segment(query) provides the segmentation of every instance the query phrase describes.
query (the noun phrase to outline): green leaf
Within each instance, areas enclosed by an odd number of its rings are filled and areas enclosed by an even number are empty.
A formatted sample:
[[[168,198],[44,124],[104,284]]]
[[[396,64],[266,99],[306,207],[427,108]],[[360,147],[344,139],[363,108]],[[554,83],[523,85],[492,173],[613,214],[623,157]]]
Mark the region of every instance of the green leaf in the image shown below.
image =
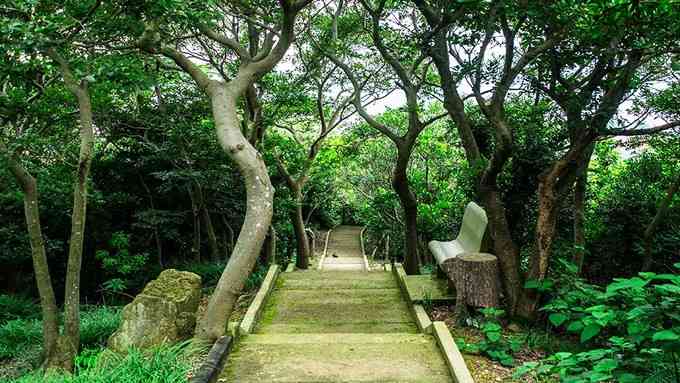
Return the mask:
[[[636,383],[641,381],[640,377],[636,375],[628,373],[624,373],[618,377],[618,381],[621,383]]]
[[[570,332],[578,332],[582,330],[584,326],[582,322],[579,320],[577,321],[572,322],[568,325],[566,330]]]
[[[601,328],[598,324],[590,324],[585,327],[581,333],[580,340],[581,343],[584,343],[596,336],[600,332]]]
[[[604,359],[597,363],[594,367],[594,371],[601,372],[609,373],[614,370],[618,366],[618,362],[614,359],[608,358],[609,359]]]
[[[485,334],[488,340],[492,342],[496,342],[500,340],[501,338],[501,333],[496,331],[489,331],[491,332],[486,332]]]
[[[679,335],[671,329],[667,330],[665,330],[657,332],[653,335],[652,340],[655,341],[676,341],[680,339],[680,335]]]
[[[568,320],[569,318],[566,314],[560,313],[554,313],[549,315],[549,321],[556,327],[558,327]]]

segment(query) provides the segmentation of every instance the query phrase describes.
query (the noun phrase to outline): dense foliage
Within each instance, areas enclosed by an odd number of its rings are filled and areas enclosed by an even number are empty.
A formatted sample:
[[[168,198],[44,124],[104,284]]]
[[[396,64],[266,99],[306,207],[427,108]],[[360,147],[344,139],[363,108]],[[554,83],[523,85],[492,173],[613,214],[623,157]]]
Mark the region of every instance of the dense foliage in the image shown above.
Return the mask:
[[[196,328],[196,339],[213,341],[224,333],[241,291],[256,288],[271,263],[309,268],[309,236],[343,223],[366,226],[366,253],[377,262],[404,262],[410,274],[437,269],[426,244],[432,240],[449,240],[457,234],[466,204],[473,200],[484,207],[490,220],[484,248],[499,258],[503,308],[487,309],[468,322],[482,333],[480,342],[460,344],[466,352],[479,353],[506,366],[517,366],[516,353],[531,346],[523,336],[507,337],[503,326],[514,320],[532,328],[548,327],[549,335],[570,346],[518,368],[518,372],[570,382],[618,381],[629,382],[680,379],[680,70],[680,7],[676,1],[526,1],[350,0],[327,2],[309,0],[109,1],[8,0],[0,10],[0,363],[15,366],[8,374],[26,383],[42,379],[41,365],[75,370],[73,375],[50,375],[46,382],[184,381],[189,368],[181,346],[116,358],[101,350],[119,322],[119,309],[165,268],[189,270],[202,276],[205,308]]]

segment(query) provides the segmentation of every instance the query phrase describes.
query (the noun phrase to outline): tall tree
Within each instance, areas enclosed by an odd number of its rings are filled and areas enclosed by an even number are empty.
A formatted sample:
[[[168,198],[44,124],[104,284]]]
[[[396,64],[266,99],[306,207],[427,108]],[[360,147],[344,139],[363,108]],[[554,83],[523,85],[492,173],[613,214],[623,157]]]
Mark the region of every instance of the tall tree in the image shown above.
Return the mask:
[[[489,217],[489,227],[495,253],[499,259],[504,288],[508,301],[508,312],[514,313],[521,293],[522,283],[519,268],[519,249],[512,236],[498,184],[498,177],[513,154],[513,132],[506,118],[505,103],[512,86],[525,69],[527,65],[558,42],[564,33],[562,29],[548,30],[544,38],[536,39],[526,36],[527,28],[539,28],[543,23],[540,19],[547,12],[543,5],[515,2],[495,1],[487,3],[458,3],[452,6],[447,2],[420,0],[413,0],[426,22],[427,30],[422,34],[421,50],[431,57],[437,69],[445,107],[456,126],[469,163],[476,172],[478,196]],[[493,148],[487,148],[479,142],[479,137],[466,110],[465,101],[468,97],[473,98],[492,127],[493,133]],[[469,96],[462,95],[460,90],[462,80],[467,80],[472,92]]]
[[[32,4],[18,4],[2,21],[11,27],[5,32],[15,38],[5,45],[7,54],[3,59],[5,64],[32,69],[35,77],[29,81],[29,92],[25,93],[25,99],[14,106],[20,110],[8,108],[3,116],[3,125],[13,126],[15,134],[20,134],[36,122],[33,116],[23,114],[21,108],[29,105],[44,93],[49,81],[45,79],[45,74],[62,77],[67,90],[75,96],[78,107],[79,136],[78,157],[73,184],[73,200],[71,218],[71,228],[66,276],[64,311],[64,330],[59,332],[58,312],[48,265],[40,218],[37,180],[21,162],[26,152],[21,146],[9,148],[0,141],[0,149],[6,157],[9,167],[24,195],[24,208],[32,252],[33,261],[43,314],[43,332],[45,352],[44,367],[73,370],[75,357],[80,347],[80,278],[86,222],[88,185],[94,147],[93,114],[87,76],[80,77],[76,75],[71,62],[64,57],[66,53],[77,60],[87,62],[93,57],[79,57],[82,53],[73,48],[73,41],[99,8],[98,2],[82,8],[64,6],[58,3],[43,4],[39,7]],[[50,73],[50,60],[58,69],[58,73]],[[10,77],[5,85],[12,86]],[[36,121],[43,124],[48,121]],[[39,25],[48,26],[41,29]]]
[[[527,280],[542,281],[547,275],[556,233],[557,219],[560,203],[578,180],[585,176],[596,140],[615,136],[638,136],[658,133],[680,126],[680,121],[673,121],[652,127],[642,128],[645,119],[633,112],[633,123],[614,124],[614,119],[619,113],[622,104],[654,82],[663,81],[667,76],[670,59],[669,54],[673,48],[667,44],[672,35],[639,26],[641,20],[666,20],[670,23],[678,17],[678,10],[663,7],[656,4],[625,3],[608,6],[596,3],[579,5],[586,30],[575,30],[571,35],[552,48],[535,64],[539,67],[533,84],[550,97],[562,110],[569,148],[555,161],[539,175],[538,199],[539,203],[536,231],[536,251],[531,255]],[[539,296],[535,290],[527,290],[520,309],[520,315],[531,316],[537,308]],[[624,28],[610,28],[618,25]]]
[[[272,4],[264,4],[259,8],[243,9],[241,4],[225,5],[226,10],[214,9],[219,21],[210,23],[201,21],[194,22],[192,27],[199,30],[201,38],[206,38],[217,46],[221,55],[218,65],[234,64],[239,67],[231,77],[226,71],[219,73],[223,79],[216,79],[190,58],[188,54],[177,47],[176,36],[171,36],[158,18],[147,22],[144,33],[138,40],[139,48],[151,54],[160,54],[170,59],[191,77],[210,100],[217,136],[222,147],[227,154],[238,166],[246,186],[247,209],[245,219],[230,259],[208,304],[206,311],[197,323],[195,339],[211,342],[224,334],[228,318],[251,270],[259,254],[271,222],[273,207],[273,190],[266,167],[261,155],[242,132],[238,109],[238,101],[258,79],[271,70],[283,57],[294,39],[296,16],[312,0],[281,0],[278,8],[278,21],[272,26],[267,23]],[[259,21],[255,27],[263,29],[260,48],[255,56],[241,45],[238,26],[253,17],[262,17],[263,26]],[[208,59],[215,57],[208,47]]]
[[[366,109],[366,101],[362,96],[362,90],[371,79],[370,74],[363,78],[357,76],[356,71],[339,56],[327,49],[322,50],[337,66],[341,68],[354,87],[353,106],[366,123],[392,141],[396,148],[397,154],[392,176],[392,186],[400,201],[402,209],[405,229],[404,244],[405,253],[404,258],[405,271],[409,274],[418,274],[420,270],[420,259],[418,251],[418,202],[410,186],[408,171],[409,162],[420,133],[429,125],[445,115],[434,116],[424,121],[422,107],[420,106],[427,81],[430,64],[424,55],[412,56],[416,48],[408,42],[414,39],[398,38],[400,32],[408,30],[415,35],[417,25],[397,24],[410,19],[411,9],[389,9],[387,1],[381,0],[374,3],[362,0],[360,9],[367,13],[371,45],[379,54],[383,65],[389,67],[392,73],[392,84],[403,92],[406,104],[404,109],[409,118],[405,131],[398,126],[390,126],[389,122],[382,122],[372,116]],[[394,30],[390,23],[395,20],[399,21],[392,23],[401,26],[401,31]]]
[[[316,120],[311,124],[318,125],[317,134],[303,134],[301,138],[294,125],[307,125],[293,121],[291,126],[282,127],[293,135],[296,142],[305,146],[306,154],[297,170],[290,164],[279,154],[275,153],[276,164],[293,198],[294,208],[290,215],[293,226],[297,244],[296,267],[303,269],[308,269],[310,253],[309,239],[305,227],[305,218],[303,214],[304,194],[304,188],[309,180],[316,158],[323,146],[324,142],[332,132],[354,113],[349,108],[353,95],[351,90],[342,88],[341,79],[337,77],[338,67],[329,60],[324,58],[314,46],[308,49],[298,44],[298,56],[304,70],[299,76],[306,81],[312,80],[307,91],[313,94],[313,111],[306,111]],[[305,103],[298,100],[282,99],[286,103],[297,103],[298,108],[304,108]],[[289,105],[284,110],[288,114],[295,106]],[[298,87],[304,81],[295,81]],[[335,97],[328,97],[335,92]],[[313,129],[305,128],[308,132]],[[285,123],[290,123],[284,119]]]

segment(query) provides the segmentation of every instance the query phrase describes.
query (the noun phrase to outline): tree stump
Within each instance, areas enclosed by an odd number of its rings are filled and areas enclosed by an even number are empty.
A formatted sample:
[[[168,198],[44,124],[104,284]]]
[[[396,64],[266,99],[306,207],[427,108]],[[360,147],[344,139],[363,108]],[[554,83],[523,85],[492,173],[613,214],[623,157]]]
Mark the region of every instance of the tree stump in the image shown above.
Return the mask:
[[[449,283],[453,282],[456,290],[456,305],[455,312],[459,320],[463,320],[467,315],[467,306],[480,307],[497,307],[499,304],[499,293],[500,289],[497,257],[491,254],[485,253],[463,253],[454,258],[445,261],[442,266],[446,273],[449,279]]]

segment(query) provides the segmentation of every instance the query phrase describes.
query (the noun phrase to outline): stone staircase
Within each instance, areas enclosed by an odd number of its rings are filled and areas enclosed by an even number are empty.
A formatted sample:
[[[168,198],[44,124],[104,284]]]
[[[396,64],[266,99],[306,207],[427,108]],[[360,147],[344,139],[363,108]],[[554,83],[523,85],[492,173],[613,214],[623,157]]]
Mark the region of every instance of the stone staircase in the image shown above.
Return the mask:
[[[268,300],[254,333],[240,339],[235,346],[218,381],[246,383],[255,382],[377,382],[427,383],[453,382],[447,367],[433,336],[419,333],[411,313],[392,274],[388,272],[342,271],[297,271],[281,274],[274,291]]]
[[[353,270],[357,271],[366,269],[360,241],[360,235],[362,228],[355,226],[339,226],[331,231],[326,254],[322,261],[321,270],[341,270],[348,271]]]

